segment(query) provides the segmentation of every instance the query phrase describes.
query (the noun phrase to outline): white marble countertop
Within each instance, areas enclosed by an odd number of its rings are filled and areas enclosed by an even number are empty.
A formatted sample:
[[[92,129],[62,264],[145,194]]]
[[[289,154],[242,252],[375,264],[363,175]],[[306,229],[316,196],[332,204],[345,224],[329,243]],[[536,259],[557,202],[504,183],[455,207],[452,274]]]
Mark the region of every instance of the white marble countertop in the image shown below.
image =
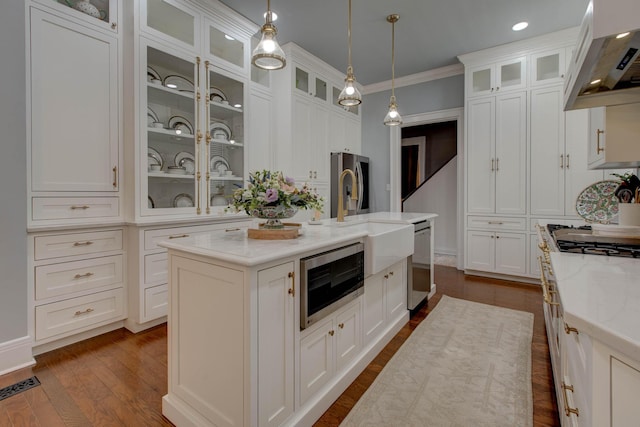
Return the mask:
[[[564,318],[568,324],[636,360],[640,360],[640,259],[552,252],[551,261],[564,311]]]
[[[162,241],[158,245],[171,249],[209,257],[246,266],[258,265],[275,260],[324,248],[361,239],[368,235],[367,222],[387,223],[389,229],[405,227],[409,224],[435,218],[437,214],[421,213],[400,213],[383,212],[379,213],[350,216],[345,218],[345,223],[337,223],[336,219],[324,220],[317,224],[302,223],[301,235],[297,239],[283,240],[270,240],[248,239],[246,229],[231,231],[222,230],[196,234],[186,238]]]

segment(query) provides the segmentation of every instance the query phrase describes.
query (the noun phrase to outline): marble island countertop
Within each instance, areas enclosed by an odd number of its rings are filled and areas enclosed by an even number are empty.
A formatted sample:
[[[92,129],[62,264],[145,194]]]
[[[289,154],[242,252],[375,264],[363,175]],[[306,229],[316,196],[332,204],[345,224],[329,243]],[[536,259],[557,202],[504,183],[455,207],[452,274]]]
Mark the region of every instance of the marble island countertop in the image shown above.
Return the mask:
[[[258,265],[282,258],[322,249],[330,246],[362,239],[370,233],[367,223],[374,222],[391,230],[405,228],[410,224],[424,220],[431,220],[438,215],[427,213],[404,213],[381,212],[377,213],[351,216],[346,217],[344,223],[338,223],[335,219],[321,220],[319,224],[302,223],[300,236],[294,239],[284,240],[261,240],[248,238],[246,229],[236,229],[220,230],[197,234],[186,238],[163,241],[158,245],[171,249],[214,258],[246,266]]]
[[[564,311],[564,318],[568,324],[640,362],[640,259],[552,252],[551,261]]]

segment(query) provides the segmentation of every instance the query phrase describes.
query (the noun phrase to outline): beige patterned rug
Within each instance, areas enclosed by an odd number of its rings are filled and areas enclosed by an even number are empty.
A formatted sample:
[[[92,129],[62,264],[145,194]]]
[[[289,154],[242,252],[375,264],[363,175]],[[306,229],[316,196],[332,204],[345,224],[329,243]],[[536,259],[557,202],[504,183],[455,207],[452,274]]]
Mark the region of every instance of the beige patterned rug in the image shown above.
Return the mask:
[[[443,296],[432,312],[426,317],[392,358],[347,416],[340,426],[378,426],[382,427],[425,426],[492,426],[532,426],[531,349],[533,314]]]

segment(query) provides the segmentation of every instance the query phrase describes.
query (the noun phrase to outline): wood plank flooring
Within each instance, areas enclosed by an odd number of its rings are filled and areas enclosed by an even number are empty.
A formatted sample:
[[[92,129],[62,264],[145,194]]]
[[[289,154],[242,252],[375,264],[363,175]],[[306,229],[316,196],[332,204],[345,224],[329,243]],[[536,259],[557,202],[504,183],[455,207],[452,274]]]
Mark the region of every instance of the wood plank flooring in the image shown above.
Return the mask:
[[[162,325],[138,334],[133,334],[123,329],[37,356],[37,366],[16,371],[0,377],[0,389],[36,374],[42,385],[0,401],[0,427],[39,426],[47,427],[74,426],[169,426],[173,425],[161,415],[161,397],[167,392],[167,353],[166,326]],[[532,379],[534,411],[534,427],[560,426],[556,404],[542,309],[542,298],[538,287],[510,282],[467,276],[453,268],[436,266],[437,295],[414,314],[409,322],[314,425],[320,427],[337,426],[372,382],[388,361],[416,327],[428,314],[443,295],[531,312],[535,314],[532,348]]]

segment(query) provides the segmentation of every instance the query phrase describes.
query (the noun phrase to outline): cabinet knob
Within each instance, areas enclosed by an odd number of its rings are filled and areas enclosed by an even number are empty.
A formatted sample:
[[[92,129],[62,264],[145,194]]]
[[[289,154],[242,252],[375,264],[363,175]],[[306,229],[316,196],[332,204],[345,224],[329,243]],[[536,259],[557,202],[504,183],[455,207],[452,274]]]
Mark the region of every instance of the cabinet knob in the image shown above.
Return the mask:
[[[117,25],[117,23],[113,22],[111,24],[111,28],[114,29],[116,29]]]
[[[335,332],[334,330],[331,330],[327,333],[331,336],[334,336]]]
[[[344,323],[339,323],[338,326],[339,328],[344,329]]]
[[[385,279],[388,279],[389,277],[388,273],[387,275],[386,273],[384,276]]]
[[[499,91],[500,87],[496,87],[496,91]]]

